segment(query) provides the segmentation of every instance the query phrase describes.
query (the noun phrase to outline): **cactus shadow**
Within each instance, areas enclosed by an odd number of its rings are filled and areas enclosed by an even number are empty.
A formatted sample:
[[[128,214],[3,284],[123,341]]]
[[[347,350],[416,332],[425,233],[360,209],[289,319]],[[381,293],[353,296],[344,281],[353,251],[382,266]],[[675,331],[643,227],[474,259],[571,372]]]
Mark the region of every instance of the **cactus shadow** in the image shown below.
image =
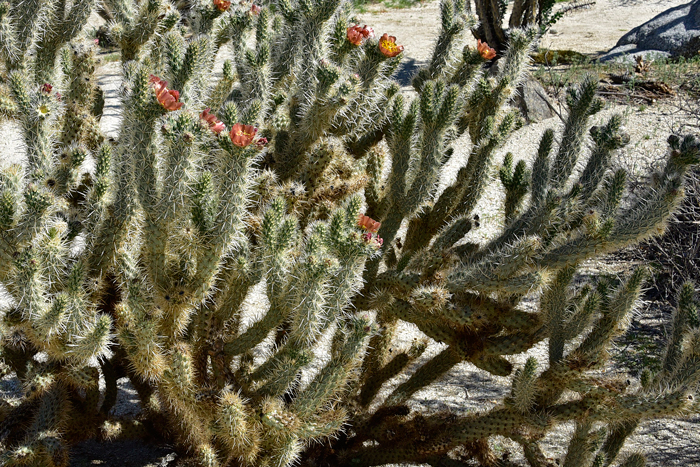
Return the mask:
[[[94,465],[99,465],[107,467],[169,467],[174,465],[177,457],[171,447],[151,444],[140,440],[133,440],[121,440],[109,442],[99,442],[95,440],[89,440],[78,444],[71,449],[71,458],[70,467],[86,467]]]
[[[402,61],[393,77],[397,80],[402,87],[411,85],[412,79],[415,74],[423,65],[413,58],[408,58]]]

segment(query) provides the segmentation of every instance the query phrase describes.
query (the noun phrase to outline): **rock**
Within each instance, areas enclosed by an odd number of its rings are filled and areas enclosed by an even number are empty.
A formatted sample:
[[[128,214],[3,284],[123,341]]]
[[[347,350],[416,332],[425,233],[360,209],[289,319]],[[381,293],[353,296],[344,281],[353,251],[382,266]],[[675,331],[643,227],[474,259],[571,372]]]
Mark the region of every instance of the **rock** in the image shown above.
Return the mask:
[[[613,49],[603,56],[610,60],[622,54],[632,55],[652,51],[667,53],[671,56],[684,56],[689,58],[698,54],[700,50],[700,0],[693,0],[692,2],[672,8],[661,13],[649,21],[633,29],[622,37]],[[633,47],[629,49],[623,49],[622,46]]]
[[[539,82],[532,78],[527,78],[518,88],[517,93],[513,100],[513,104],[520,109],[527,121],[531,123],[547,119],[556,116],[552,110],[545,89]]]
[[[635,64],[635,56],[641,56],[646,61],[652,61],[671,57],[671,53],[667,51],[657,50],[645,50],[638,48],[638,46],[634,44],[627,44],[629,45],[616,46],[598,59],[601,62],[608,62],[608,61],[625,64]]]
[[[547,96],[547,92],[541,84],[531,76],[528,75],[517,88],[514,96],[511,101],[512,105],[518,108],[528,123],[538,122],[555,116]],[[489,68],[488,75],[496,77],[504,64],[504,60],[498,60]]]

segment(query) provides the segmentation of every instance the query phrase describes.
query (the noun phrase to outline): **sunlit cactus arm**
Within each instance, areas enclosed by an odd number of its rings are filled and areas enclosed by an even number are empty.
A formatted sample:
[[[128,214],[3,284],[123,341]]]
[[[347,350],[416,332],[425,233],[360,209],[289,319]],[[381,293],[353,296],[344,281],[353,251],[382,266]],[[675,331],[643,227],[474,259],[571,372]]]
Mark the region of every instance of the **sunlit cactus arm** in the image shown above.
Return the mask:
[[[577,181],[582,187],[580,195],[582,200],[588,200],[593,193],[600,185],[606,172],[610,165],[610,160],[615,150],[619,149],[629,142],[629,136],[621,133],[622,117],[619,115],[614,115],[604,126],[591,128],[590,132],[594,145],[592,152],[583,171]]]
[[[462,186],[469,187],[463,194],[456,204],[453,201],[453,206],[461,212],[470,213],[475,208],[478,201],[483,194],[485,186],[489,179],[488,175],[493,159],[495,149],[504,141],[507,136],[516,127],[518,118],[515,113],[511,112],[504,116],[496,127],[494,123],[485,122],[487,127],[492,126],[492,134],[483,140],[483,145],[473,152],[466,167],[465,180],[458,179],[457,184]],[[475,164],[470,164],[472,161],[472,156]]]
[[[554,139],[554,131],[546,130],[543,134],[539,145],[537,155],[532,169],[530,197],[530,205],[523,213],[507,225],[503,233],[482,248],[480,254],[473,255],[474,259],[479,259],[489,252],[501,247],[509,242],[513,241],[521,236],[541,232],[544,227],[553,224],[555,208],[559,204],[560,200],[548,194],[549,186],[549,175],[550,163],[549,158]]]
[[[36,32],[43,30],[51,19],[50,9],[51,5],[39,0],[34,0],[30,2],[5,2],[0,6],[0,10],[5,12],[0,14],[3,19],[4,24],[3,28],[2,47],[5,61],[8,71],[21,67],[25,56],[36,37]]]
[[[284,219],[285,201],[277,197],[266,211],[263,221],[262,239],[268,256],[265,260],[264,268],[267,272],[267,291],[271,301],[270,308],[261,320],[257,321],[244,332],[227,343],[224,348],[224,352],[230,356],[238,355],[247,351],[262,341],[269,333],[273,329],[280,325],[288,315],[289,311],[286,300],[289,285],[287,275],[291,269],[288,263],[291,244],[296,233],[296,223],[290,218]]]
[[[588,77],[581,83],[580,87],[570,90],[567,96],[567,104],[570,110],[566,122],[564,131],[557,155],[554,159],[551,169],[551,181],[553,189],[561,189],[570,176],[578,158],[585,140],[588,118],[601,110],[604,102],[595,95],[598,81],[592,77]]]
[[[385,213],[381,212],[380,207],[387,204],[382,202],[386,195],[386,191],[383,185],[383,170],[386,162],[386,157],[384,153],[373,150],[369,152],[367,160],[367,173],[370,179],[368,184],[365,189],[365,195],[367,207],[366,215],[372,218],[383,218]]]
[[[49,129],[58,107],[54,97],[37,89],[25,80],[24,74],[19,71],[15,71],[10,74],[9,84],[12,96],[17,104],[20,113],[24,139],[27,147],[28,164],[28,173],[31,180],[40,181],[49,175],[50,169],[52,152],[51,147],[53,143]]]
[[[136,375],[144,381],[156,381],[160,379],[166,366],[166,360],[165,351],[160,341],[158,323],[146,314],[145,309],[148,303],[144,303],[143,284],[134,283],[130,287],[127,303],[117,309],[117,318],[116,322],[118,330],[117,339],[127,355]]]
[[[549,364],[553,365],[561,360],[564,355],[564,346],[570,337],[564,334],[563,327],[565,325],[569,312],[570,300],[567,296],[567,290],[576,271],[574,266],[560,269],[553,281],[551,281],[541,299],[541,310],[545,317],[544,321],[549,328],[550,339],[549,348]]]
[[[67,91],[63,99],[66,105],[66,109],[59,139],[63,145],[67,146],[73,143],[78,143],[93,151],[103,140],[98,119],[102,111],[100,107],[101,91],[97,85],[94,75],[96,63],[93,49],[86,47],[73,46],[64,50],[68,57],[65,67],[64,74],[67,78]]]
[[[87,263],[92,273],[104,274],[114,266],[118,251],[126,237],[128,226],[134,213],[133,203],[136,198],[133,185],[133,174],[130,170],[130,165],[126,155],[123,150],[119,150],[115,157],[114,170],[116,181],[114,188],[114,202],[106,208],[103,220],[95,219],[98,224],[94,235],[89,235],[87,239],[91,248]],[[95,217],[99,215],[96,210]]]
[[[238,60],[244,47],[245,33],[252,25],[251,15],[246,11],[236,11],[230,14],[223,15],[219,21],[215,23],[212,34],[214,37],[214,49],[217,51],[225,44],[230,41],[230,46],[237,60]]]
[[[451,127],[455,119],[459,104],[459,87],[453,86],[446,88],[444,82],[440,81],[426,83],[421,94],[420,111],[420,133],[422,137],[420,144],[419,166],[414,175],[414,181],[407,190],[405,205],[402,209],[407,213],[413,213],[420,205],[424,203],[436,185],[440,170],[445,162],[446,147],[444,139],[446,130]]]
[[[360,205],[360,197],[353,197],[345,208],[337,209],[333,214],[328,226],[321,224],[315,225],[312,235],[307,241],[307,257],[303,262],[291,291],[288,306],[293,309],[287,340],[282,349],[259,368],[256,373],[262,371],[268,367],[277,367],[286,373],[288,378],[268,377],[271,386],[284,388],[293,381],[297,374],[289,369],[302,364],[309,358],[304,355],[305,350],[311,348],[323,332],[339,319],[343,320],[343,310],[359,287],[361,267],[367,254],[372,251],[372,247],[368,247],[355,231]],[[339,259],[323,257],[322,244]],[[287,366],[281,365],[281,359],[285,359],[289,362]]]
[[[358,79],[354,76],[344,76],[340,75],[341,69],[331,64],[323,64],[318,67],[317,76],[318,83],[314,99],[300,109],[300,118],[295,129],[295,143],[300,145],[301,152],[325,134],[332,127],[332,118],[347,110],[347,101],[357,94]]]
[[[530,412],[534,406],[536,394],[539,389],[536,377],[537,363],[536,359],[530,357],[522,368],[517,370],[513,376],[510,396],[505,399],[505,404],[510,407],[517,409],[524,413]]]
[[[71,3],[68,10],[66,2],[58,2],[51,4],[55,9],[50,12],[50,25],[37,41],[36,54],[33,65],[34,69],[34,79],[36,83],[51,82],[58,53],[61,47],[75,37],[85,25],[95,5],[94,0],[78,0]]]
[[[149,0],[140,4],[130,2],[110,1],[108,4],[115,13],[116,23],[111,26],[110,34],[120,47],[123,62],[137,59],[142,47],[153,35],[161,25],[173,25],[173,19],[178,20],[180,15],[167,1],[155,0]]]
[[[92,188],[88,194],[84,209],[85,213],[82,223],[83,229],[86,233],[86,243],[88,250],[94,238],[92,235],[100,221],[102,220],[107,208],[107,197],[112,186],[112,179],[114,176],[112,150],[110,145],[104,143],[97,151],[95,156],[96,164]]]
[[[219,142],[224,153],[219,159],[215,175],[220,188],[219,195],[219,207],[218,216],[206,241],[198,253],[197,262],[197,270],[188,285],[193,303],[200,303],[210,291],[221,263],[221,258],[226,248],[233,242],[239,242],[238,237],[242,234],[251,181],[251,167],[259,149],[253,144],[243,147],[239,147],[233,144],[229,138],[219,137]],[[289,237],[283,240],[289,242]]]
[[[20,54],[20,46],[17,35],[16,26],[13,21],[15,19],[12,15],[11,10],[12,8],[10,2],[3,2],[0,6],[0,60],[2,60],[8,70],[13,68],[12,64],[17,64]],[[31,16],[36,19],[36,14]],[[29,11],[28,8],[25,13]]]
[[[394,99],[390,120],[391,126],[386,138],[392,155],[392,170],[388,180],[390,201],[395,206],[401,206],[406,197],[406,182],[405,177],[408,170],[415,146],[415,130],[420,104],[417,99],[412,100],[408,110],[404,116],[404,97],[400,95]]]
[[[221,395],[218,402],[216,421],[212,430],[216,435],[226,446],[232,456],[242,459],[250,463],[254,462],[260,449],[260,423],[256,422],[247,401],[237,394],[230,391],[224,391]]]
[[[179,344],[171,353],[168,359],[167,368],[163,373],[160,387],[164,403],[170,406],[177,418],[178,427],[190,446],[194,447],[195,455],[202,464],[208,467],[217,467],[221,465],[217,457],[215,448],[210,444],[208,422],[194,406],[195,400],[194,371],[190,349],[184,344]]]
[[[187,113],[180,113],[167,120],[162,129],[165,151],[163,164],[161,172],[164,176],[155,178],[161,179],[159,192],[154,195],[155,199],[142,203],[146,214],[145,232],[148,251],[147,256],[147,263],[154,284],[166,293],[175,293],[172,286],[167,283],[165,254],[169,241],[169,232],[173,229],[177,212],[187,211],[190,187],[196,174],[194,168],[195,162],[196,140],[200,139],[205,130],[197,117]]]
[[[69,358],[76,364],[81,366],[86,365],[91,358],[102,356],[110,344],[112,319],[107,315],[98,315],[91,307],[86,295],[84,288],[86,270],[82,262],[74,263],[66,280],[66,288],[65,331],[67,335],[63,358]]]
[[[586,465],[590,465],[593,460],[596,451],[602,434],[599,430],[593,431],[593,423],[588,419],[583,422],[576,423],[574,432],[570,440],[567,448],[566,455],[562,465],[566,467],[570,467]]]
[[[696,328],[685,338],[687,342],[682,356],[682,360],[678,365],[672,377],[667,379],[670,384],[686,387],[693,387],[700,378],[700,331]]]
[[[46,285],[42,279],[42,265],[39,258],[26,250],[15,259],[15,273],[12,282],[9,283],[9,293],[20,305],[17,309],[17,313],[27,321],[45,316],[49,309],[50,304],[46,297],[48,291]]]
[[[523,198],[527,193],[529,175],[527,172],[525,162],[521,159],[513,169],[513,157],[512,153],[507,153],[500,171],[499,176],[506,192],[506,198],[504,203],[506,224],[519,212]]]
[[[466,166],[459,170],[455,183],[443,192],[429,211],[419,217],[413,222],[407,236],[407,244],[410,251],[423,245],[442,227],[451,214],[456,212],[465,213],[470,213],[473,209],[489,179],[487,174],[490,170],[495,151],[512,129],[515,122],[515,114],[509,113],[503,119],[499,126],[495,130],[493,126],[494,122],[490,119],[484,123],[491,133],[489,137],[473,148]]]
[[[374,330],[370,322],[362,318],[352,318],[339,324],[344,327],[344,336],[336,337],[332,351],[331,360],[310,383],[307,388],[299,393],[290,407],[290,410],[301,418],[306,419],[341,393],[344,389],[347,382],[361,359],[366,339]]]
[[[601,252],[610,251],[662,232],[667,218],[680,202],[683,192],[679,183],[686,166],[684,160],[693,161],[697,156],[697,148],[689,142],[683,151],[677,150],[664,170],[666,174],[662,185],[654,189],[641,194],[639,200],[631,206],[618,211],[612,219],[595,227],[594,231],[587,235],[585,234],[551,250],[543,255],[541,260],[537,259],[538,263],[549,267],[558,268],[566,264],[571,264]]]
[[[637,268],[627,281],[611,298],[609,308],[603,308],[602,312],[602,316],[593,326],[592,330],[578,348],[577,352],[581,352],[589,358],[595,359],[600,351],[604,348],[611,338],[619,332],[620,324],[624,319],[625,315],[632,309],[639,297],[644,280],[646,276],[646,271],[642,268]]]
[[[180,45],[183,50],[181,58],[175,63],[168,62],[171,79],[169,83],[172,88],[179,90],[183,97],[191,106],[198,105],[202,101],[209,85],[210,75],[214,57],[210,39],[206,35],[187,40],[186,47],[184,41]],[[172,30],[166,37],[179,36],[179,33]]]
[[[672,330],[663,360],[661,370],[656,376],[656,381],[661,381],[669,377],[677,368],[683,357],[683,353],[684,339],[687,335],[688,331],[693,328],[693,321],[697,321],[697,310],[696,305],[693,299],[694,293],[694,284],[690,282],[686,282],[682,286],[677,300],[678,304],[673,317]]]
[[[256,260],[252,255],[249,249],[249,245],[244,244],[240,250],[233,252],[225,258],[221,266],[213,292],[207,301],[202,303],[197,313],[198,325],[198,332],[206,341],[211,342],[221,336],[224,329],[238,330],[240,322],[240,308],[250,288],[262,279],[262,272]]]
[[[220,21],[221,16],[226,15],[231,7],[230,3],[221,2],[217,3],[205,0],[200,0],[191,3],[187,16],[190,26],[195,33],[202,35],[211,33],[212,30]]]
[[[296,378],[301,367],[309,363],[311,356],[310,348],[315,344],[328,317],[325,307],[328,290],[328,281],[331,275],[331,271],[337,267],[337,263],[330,258],[324,258],[316,253],[312,253],[303,260],[295,282],[290,290],[288,305],[293,312],[290,317],[290,328],[287,339],[283,346],[260,367],[250,378],[255,378],[262,376],[269,382],[260,389],[262,393],[277,396],[282,395]],[[319,241],[312,238],[309,242]]]
[[[212,108],[215,114],[220,109],[231,92],[232,91],[236,76],[234,70],[232,62],[230,60],[226,60],[223,65],[222,73],[222,77],[210,91],[209,96],[205,102],[206,106]]]
[[[466,33],[476,25],[476,18],[469,15],[466,2],[462,1],[445,0],[441,2],[440,7],[441,29],[438,36],[429,65],[424,69],[419,71],[413,79],[413,87],[420,92],[424,83],[428,80],[432,80],[445,76],[454,66],[454,49],[460,50],[464,44]]]
[[[270,103],[270,88],[271,84],[270,57],[272,47],[270,25],[270,12],[268,8],[262,8],[255,22],[255,49],[234,50],[236,70],[239,81],[239,91],[240,99],[236,99],[240,108],[246,108],[251,105],[252,101],[257,101],[261,103],[261,112],[263,116],[268,114]]]

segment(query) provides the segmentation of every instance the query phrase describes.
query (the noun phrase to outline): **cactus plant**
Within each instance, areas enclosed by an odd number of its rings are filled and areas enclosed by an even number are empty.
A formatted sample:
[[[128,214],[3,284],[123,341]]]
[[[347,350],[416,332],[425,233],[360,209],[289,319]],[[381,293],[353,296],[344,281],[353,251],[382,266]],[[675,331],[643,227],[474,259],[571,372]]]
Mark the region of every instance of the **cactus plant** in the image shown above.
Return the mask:
[[[472,217],[498,163],[493,155],[520,121],[508,104],[525,68],[535,32],[514,29],[498,75],[487,78],[483,65],[494,56],[486,44],[470,44],[467,36],[476,23],[463,0],[443,0],[441,29],[431,61],[413,80],[416,96],[408,101],[392,78],[404,50],[395,37],[350,23],[348,6],[338,0],[280,0],[271,8],[225,2],[196,2],[181,13],[166,1],[114,1],[106,2],[113,19],[108,32],[121,49],[123,80],[119,137],[106,140],[99,130],[101,99],[94,79],[94,49],[74,42],[76,28],[43,35],[46,18],[65,17],[65,4],[36,3],[37,16],[27,18],[15,3],[0,4],[0,50],[3,54],[2,117],[16,119],[26,147],[27,163],[5,167],[0,174],[0,280],[13,298],[0,324],[1,361],[24,385],[21,399],[1,401],[0,441],[2,465],[67,466],[69,444],[88,437],[136,436],[154,430],[202,466],[373,465],[404,462],[459,466],[470,457],[487,466],[494,459],[487,439],[498,434],[518,442],[531,466],[546,465],[538,440],[560,423],[576,422],[565,465],[610,465],[638,421],[693,412],[692,390],[700,375],[695,363],[697,320],[690,287],[685,287],[663,371],[633,394],[615,379],[590,374],[605,363],[606,351],[639,297],[645,274],[641,268],[618,286],[602,281],[595,287],[576,289],[571,283],[580,262],[658,234],[683,196],[682,181],[687,168],[698,161],[698,143],[692,138],[671,137],[668,161],[644,194],[625,199],[625,173],[611,167],[611,155],[627,142],[619,116],[589,130],[588,119],[603,107],[591,78],[569,92],[567,122],[557,144],[553,131],[545,132],[532,167],[508,154],[499,174],[506,193],[506,224],[495,238],[478,244],[465,239],[478,222]],[[513,374],[511,394],[492,410],[464,417],[410,412],[408,402],[413,395],[464,361],[499,377]],[[412,323],[443,349],[413,370],[428,340],[393,354],[392,344],[399,320]],[[125,376],[135,385],[144,411],[140,420],[113,419],[118,379]],[[463,136],[472,142],[469,158],[446,191],[436,191],[442,170],[454,155],[454,140]],[[507,356],[522,353],[548,339],[549,359],[541,372],[533,359],[516,372]],[[230,58],[215,75],[216,56],[230,44]],[[521,309],[524,297],[539,297],[537,312]],[[399,373],[407,377],[387,395],[381,391]],[[620,465],[641,465],[643,458],[633,454]],[[251,295],[263,296],[251,314]]]

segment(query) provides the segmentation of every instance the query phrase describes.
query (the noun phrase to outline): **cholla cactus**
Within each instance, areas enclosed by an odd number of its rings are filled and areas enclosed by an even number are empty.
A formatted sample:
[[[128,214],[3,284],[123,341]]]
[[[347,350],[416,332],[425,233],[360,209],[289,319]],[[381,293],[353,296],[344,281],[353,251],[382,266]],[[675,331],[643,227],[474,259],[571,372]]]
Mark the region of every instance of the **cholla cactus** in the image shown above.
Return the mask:
[[[413,79],[417,96],[408,103],[391,77],[401,59],[400,39],[349,23],[347,7],[337,0],[278,1],[275,10],[220,0],[194,3],[182,15],[166,2],[109,2],[114,21],[109,30],[123,55],[122,122],[117,139],[106,142],[99,131],[100,95],[94,84],[94,58],[89,46],[61,46],[76,35],[72,29],[55,36],[42,33],[55,4],[36,4],[37,16],[26,19],[13,3],[0,6],[0,40],[5,76],[0,99],[0,115],[18,120],[27,150],[27,164],[5,168],[0,175],[0,279],[14,299],[1,324],[2,362],[23,382],[23,397],[0,404],[2,465],[67,465],[67,444],[88,436],[134,436],[157,429],[201,465],[374,465],[396,462],[449,463],[471,456],[486,466],[493,458],[487,438],[499,434],[517,441],[532,466],[546,465],[537,441],[559,423],[576,422],[565,465],[610,465],[638,421],[693,411],[690,392],[698,378],[690,288],[686,287],[663,372],[631,395],[616,380],[588,374],[604,364],[607,348],[637,300],[645,273],[640,269],[618,287],[602,282],[595,288],[574,289],[571,284],[579,262],[657,234],[682,197],[683,174],[699,157],[695,140],[672,138],[669,161],[648,191],[633,200],[625,199],[625,173],[611,170],[611,155],[626,143],[619,116],[589,130],[587,120],[602,107],[590,78],[568,94],[569,116],[558,145],[552,131],[545,132],[533,167],[508,155],[499,174],[506,192],[506,225],[497,237],[481,245],[464,240],[476,222],[472,213],[491,178],[496,150],[520,121],[507,104],[520,80],[534,33],[514,30],[499,75],[488,79],[483,64],[493,56],[485,44],[470,44],[468,33],[475,23],[462,0],[443,0],[441,29],[432,59]],[[493,410],[463,418],[409,413],[407,401],[462,361],[503,377],[514,372],[506,356],[522,353],[548,338],[550,359],[540,373],[533,359],[514,373],[512,394]],[[399,319],[415,324],[428,338],[447,345],[415,371],[408,368],[426,349],[426,341],[392,354],[392,340]],[[112,420],[118,378],[128,376],[139,394],[144,411],[142,420]],[[436,190],[443,166],[451,160],[454,140],[464,134],[473,142],[469,158],[453,185],[440,194]],[[232,56],[215,79],[215,56],[231,44]],[[408,378],[385,397],[380,391],[393,376],[408,372]],[[519,303],[529,294],[541,298],[538,312],[522,311]],[[266,297],[251,323],[248,299],[255,292]],[[592,149],[587,161],[580,160],[586,146]],[[640,465],[634,455],[624,465]]]

